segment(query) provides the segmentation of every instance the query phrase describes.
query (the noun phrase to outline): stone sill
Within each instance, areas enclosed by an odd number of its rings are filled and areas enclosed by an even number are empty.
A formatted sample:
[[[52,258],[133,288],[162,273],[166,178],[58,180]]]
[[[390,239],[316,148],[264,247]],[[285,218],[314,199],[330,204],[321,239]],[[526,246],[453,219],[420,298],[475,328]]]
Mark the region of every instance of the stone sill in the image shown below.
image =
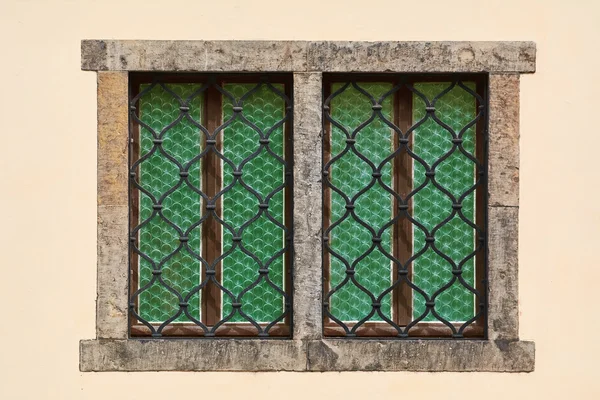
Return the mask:
[[[535,346],[533,342],[525,341],[451,340],[373,340],[335,339],[313,340],[195,339],[101,340],[84,340],[80,342],[80,368],[81,372],[122,371],[348,371],[392,371],[461,372],[475,371],[486,372],[530,372],[534,370]]]

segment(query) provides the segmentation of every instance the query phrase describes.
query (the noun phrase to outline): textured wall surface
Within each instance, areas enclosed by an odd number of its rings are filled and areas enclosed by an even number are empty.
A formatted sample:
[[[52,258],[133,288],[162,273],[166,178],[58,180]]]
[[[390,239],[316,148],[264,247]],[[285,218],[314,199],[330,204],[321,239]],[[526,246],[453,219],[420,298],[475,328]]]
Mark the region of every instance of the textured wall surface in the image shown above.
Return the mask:
[[[7,0],[0,3],[0,43],[4,52],[0,69],[4,78],[0,103],[2,145],[0,151],[1,208],[4,213],[0,232],[2,287],[0,298],[5,326],[0,332],[2,342],[0,399],[138,399],[169,393],[172,398],[196,397],[201,387],[209,397],[236,398],[261,391],[261,397],[321,398],[326,397],[395,399],[402,395],[421,399],[462,398],[466,392],[482,394],[486,399],[557,398],[598,399],[600,395],[597,367],[600,344],[592,335],[600,326],[595,307],[600,257],[594,250],[600,238],[597,155],[600,139],[592,122],[599,105],[597,38],[600,34],[600,7],[594,0],[560,1],[512,0],[475,3],[471,1],[396,2],[333,1],[275,2],[185,2],[174,11],[177,18],[166,18],[166,1],[29,1]],[[536,370],[531,374],[366,372],[322,373],[82,373],[78,371],[79,339],[95,337],[97,207],[96,202],[96,74],[80,71],[80,40],[85,38],[301,40],[531,40],[537,43],[537,73],[521,77],[519,252],[520,338],[536,341]]]

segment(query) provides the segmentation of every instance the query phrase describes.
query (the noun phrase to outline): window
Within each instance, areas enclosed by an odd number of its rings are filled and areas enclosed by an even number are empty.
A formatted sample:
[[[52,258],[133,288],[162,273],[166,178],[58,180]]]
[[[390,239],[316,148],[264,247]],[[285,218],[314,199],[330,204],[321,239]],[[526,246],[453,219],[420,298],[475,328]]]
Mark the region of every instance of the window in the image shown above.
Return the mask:
[[[485,166],[486,86],[485,76],[459,76],[341,76],[331,75],[325,78],[324,123],[324,220],[324,329],[327,336],[455,337],[484,337],[485,313]]]
[[[289,336],[291,264],[291,154],[291,109],[289,76],[246,76],[132,75],[131,80],[130,125],[131,132],[130,195],[131,222],[130,227],[130,311],[132,336]]]
[[[98,230],[96,338],[79,342],[81,371],[492,371],[529,372],[535,367],[535,343],[519,339],[518,274],[519,74],[535,72],[535,44],[530,42],[427,42],[161,41],[83,40],[81,69],[97,72],[98,150]]]

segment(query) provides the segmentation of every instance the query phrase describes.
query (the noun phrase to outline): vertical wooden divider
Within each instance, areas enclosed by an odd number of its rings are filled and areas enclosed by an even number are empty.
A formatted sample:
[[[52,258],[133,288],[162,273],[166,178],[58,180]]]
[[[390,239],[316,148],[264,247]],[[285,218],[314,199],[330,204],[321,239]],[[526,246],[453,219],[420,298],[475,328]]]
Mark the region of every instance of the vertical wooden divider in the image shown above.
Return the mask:
[[[405,265],[413,253],[413,230],[412,223],[403,215],[394,226],[394,256]],[[412,159],[404,149],[394,159],[394,182],[395,190],[401,197],[405,201],[413,186],[412,165]],[[394,124],[405,134],[412,124],[412,92],[404,85],[394,95]],[[412,289],[404,282],[394,289],[393,297],[395,320],[400,326],[406,326],[412,319]],[[404,213],[399,207],[399,201],[394,200],[394,213]],[[399,269],[394,265],[394,280],[399,278]],[[412,198],[408,203],[407,213],[412,214]],[[412,265],[408,265],[408,279],[412,279]],[[410,138],[408,145],[412,147],[414,131]],[[399,144],[398,140],[394,140],[394,150],[398,148]]]
[[[203,257],[211,266],[221,254],[222,245],[221,226],[215,217],[211,216],[202,224],[202,251]],[[210,151],[205,155],[202,166],[202,180],[203,190],[212,203],[216,194],[221,190],[222,180],[221,161],[214,151]],[[217,285],[210,281],[202,291],[202,322],[209,326],[216,324],[221,318],[221,291]],[[208,131],[212,136],[222,122],[222,107],[221,94],[216,87],[212,86],[206,90],[204,105],[204,117]],[[222,266],[220,262],[214,265],[215,273],[215,278],[218,282],[222,282]],[[223,132],[221,131],[216,138],[216,149],[222,152],[222,140]],[[215,211],[222,219],[222,202],[220,198],[216,203]],[[202,280],[206,279],[206,268],[202,269]],[[206,199],[203,205],[203,212],[208,212]],[[207,146],[205,137],[203,146]],[[222,84],[218,80],[217,85]]]

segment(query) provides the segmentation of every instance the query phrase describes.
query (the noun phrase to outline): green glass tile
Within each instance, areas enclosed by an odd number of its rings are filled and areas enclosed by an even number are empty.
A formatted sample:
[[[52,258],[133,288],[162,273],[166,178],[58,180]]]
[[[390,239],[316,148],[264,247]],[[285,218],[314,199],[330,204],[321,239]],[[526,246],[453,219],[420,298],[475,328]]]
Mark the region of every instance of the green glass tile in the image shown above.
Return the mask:
[[[140,119],[158,134],[180,116],[180,105],[176,98],[159,86],[155,87],[140,99]],[[156,263],[156,267],[180,245],[178,232],[157,215],[140,230],[139,245],[140,250]],[[140,164],[140,184],[157,199],[180,181],[179,168],[161,153],[157,151]],[[184,297],[200,282],[201,263],[183,249],[162,265],[162,277],[165,282]],[[201,197],[184,184],[168,196],[163,202],[163,215],[185,231],[201,218]],[[200,153],[202,132],[185,118],[164,134],[162,148],[182,165]],[[143,319],[153,322],[162,322],[173,316],[179,309],[179,298],[157,281],[148,289],[139,295],[139,314]],[[153,146],[153,135],[147,128],[140,126],[140,158],[150,152]],[[151,217],[153,210],[153,203],[150,197],[140,191],[140,208],[139,213],[140,223]],[[139,284],[141,288],[152,279],[152,264],[140,256],[139,269]],[[167,86],[184,100],[200,87],[198,84],[171,84]],[[189,180],[196,188],[201,188],[201,166],[199,160],[189,168]],[[197,96],[190,103],[190,117],[201,123],[202,97]],[[201,253],[200,228],[198,227],[189,234],[189,246],[197,252]],[[189,301],[189,313],[196,318],[200,319],[200,295],[196,294]],[[186,321],[187,317],[183,314],[175,321]],[[148,85],[142,85],[141,90],[147,89]]]
[[[340,255],[352,265],[371,247],[373,234],[350,216],[330,231],[329,243],[332,250]],[[348,152],[332,164],[329,171],[329,176],[332,183],[350,198],[355,195],[369,184],[372,178],[372,168],[352,152]],[[362,123],[368,120],[373,113],[371,100],[350,85],[346,90],[332,100],[330,107],[332,118],[344,127],[350,134]],[[333,294],[329,300],[331,314],[342,321],[357,321],[366,317],[372,310],[372,299],[350,280],[342,288]],[[378,232],[392,217],[392,196],[377,183],[356,199],[354,213]],[[392,152],[392,130],[377,118],[356,134],[355,148],[377,166]],[[377,297],[391,285],[391,262],[376,248],[372,253],[355,265],[355,279],[363,286]],[[341,283],[346,276],[346,265],[333,255],[329,255],[330,263],[330,287],[333,288]],[[343,131],[331,124],[331,159],[340,154],[346,147],[346,136]],[[331,191],[331,225],[340,220],[346,212],[346,200],[334,191]],[[358,85],[377,99],[392,88],[392,84],[380,83],[361,83]],[[388,253],[392,253],[392,227],[381,233],[381,245]],[[392,167],[389,161],[382,169],[382,181],[391,188],[392,185]],[[381,112],[388,120],[392,121],[392,96],[388,96],[383,103]],[[387,295],[382,300],[381,310],[387,317],[391,316],[391,296]],[[332,93],[340,89],[344,84],[333,84]],[[370,320],[380,321],[381,317],[376,313]]]
[[[456,216],[437,232],[435,238],[436,247],[449,257],[457,264],[475,250],[475,231],[460,218]],[[457,134],[475,117],[476,105],[474,97],[464,90],[457,86],[437,101],[435,105],[437,117],[452,128]],[[473,186],[475,179],[475,164],[457,150],[436,168],[436,181],[457,198]],[[430,249],[429,249],[413,263],[413,282],[430,296],[452,279],[452,265]],[[446,195],[430,183],[415,196],[413,206],[414,218],[430,230],[450,215],[452,211],[452,202]],[[430,165],[452,148],[451,134],[430,118],[414,131],[414,152]],[[466,321],[474,316],[474,296],[458,281],[436,298],[435,310],[440,316],[450,321]],[[419,83],[414,86],[431,101],[440,93],[450,85],[449,83]],[[413,124],[426,116],[425,103],[418,95],[413,95]],[[463,135],[463,146],[466,151],[474,155],[475,149],[475,128],[471,127]],[[462,211],[467,218],[474,222],[475,208],[475,197],[473,193],[464,199]],[[425,299],[415,291],[413,297],[413,316],[417,319],[425,310]],[[469,285],[474,286],[474,258],[463,264],[463,276]],[[413,171],[415,188],[425,181],[425,168],[415,160]],[[421,229],[414,227],[414,254],[425,247],[425,235]],[[424,321],[436,321],[430,312]],[[474,84],[468,83],[468,88],[475,90]]]
[[[275,257],[269,265],[269,279],[280,288],[284,288],[284,254],[278,255],[284,247],[285,231],[263,215],[244,229],[241,244],[264,264]],[[244,100],[242,115],[246,118],[265,134],[271,129],[285,116],[285,101],[266,86],[263,86]],[[284,165],[264,149],[242,168],[244,182],[258,192],[263,199],[284,183]],[[242,311],[258,322],[270,322],[279,317],[284,311],[284,296],[262,279],[258,285],[246,293],[241,299]],[[237,296],[259,278],[259,263],[237,248],[222,261],[223,286]],[[245,159],[260,148],[259,133],[239,118],[223,131],[223,154],[237,166]],[[236,230],[259,213],[259,200],[238,182],[223,197],[223,220]],[[284,225],[284,190],[280,190],[269,200],[269,213],[280,224]],[[283,159],[284,156],[284,125],[271,131],[269,144],[271,151]],[[238,100],[245,94],[257,85],[253,84],[227,84],[223,87]],[[232,167],[223,162],[223,187],[231,185],[234,179]],[[223,100],[223,120],[226,121],[233,117],[232,102],[224,95]],[[233,245],[231,232],[223,228],[223,253],[230,251]],[[229,315],[232,310],[230,297],[223,294],[223,316]],[[230,322],[243,322],[248,321],[237,313]],[[283,85],[273,85],[279,90],[283,91]]]

